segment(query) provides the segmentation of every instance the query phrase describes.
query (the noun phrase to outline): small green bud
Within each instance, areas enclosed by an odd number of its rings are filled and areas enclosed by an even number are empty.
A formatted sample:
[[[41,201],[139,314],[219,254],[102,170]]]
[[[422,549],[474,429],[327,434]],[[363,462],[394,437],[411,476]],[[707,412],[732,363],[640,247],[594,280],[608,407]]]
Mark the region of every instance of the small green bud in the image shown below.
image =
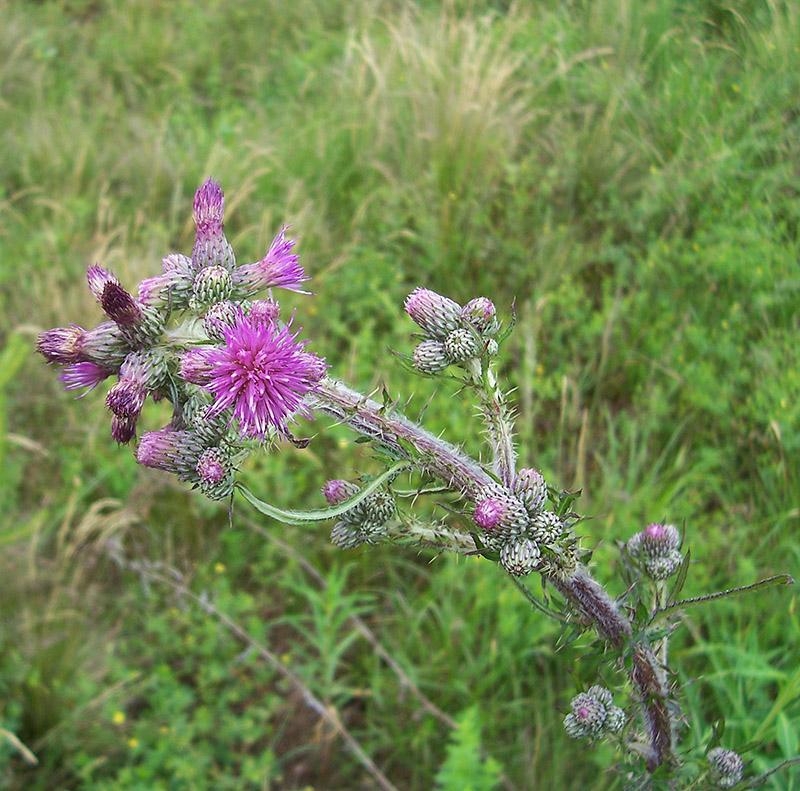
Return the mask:
[[[482,345],[480,341],[471,330],[464,328],[460,328],[455,330],[447,335],[444,342],[445,351],[449,359],[455,362],[461,362],[479,356],[482,350]]]
[[[540,556],[540,551],[536,543],[530,539],[522,537],[505,544],[500,551],[500,563],[506,571],[514,576],[521,577],[529,574],[536,569]]]
[[[434,376],[442,372],[449,365],[450,361],[447,356],[444,344],[438,341],[432,340],[426,340],[419,344],[415,349],[413,355],[413,364],[416,369],[422,373],[430,376]]]
[[[708,753],[707,758],[712,782],[720,788],[731,788],[742,780],[744,764],[741,757],[734,751],[718,747],[713,749]]]

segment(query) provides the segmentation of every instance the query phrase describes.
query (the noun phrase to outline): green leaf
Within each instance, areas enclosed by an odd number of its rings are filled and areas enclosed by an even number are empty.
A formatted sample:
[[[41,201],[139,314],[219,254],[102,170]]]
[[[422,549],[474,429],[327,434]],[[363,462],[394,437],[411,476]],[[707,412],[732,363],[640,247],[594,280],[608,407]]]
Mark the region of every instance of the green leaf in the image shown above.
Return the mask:
[[[302,511],[292,510],[284,510],[258,499],[242,483],[235,486],[249,503],[263,514],[286,524],[302,525],[310,523],[329,520],[346,512],[362,501],[385,482],[403,470],[411,466],[409,462],[404,461],[397,463],[378,476],[351,498],[338,505],[326,509]]]

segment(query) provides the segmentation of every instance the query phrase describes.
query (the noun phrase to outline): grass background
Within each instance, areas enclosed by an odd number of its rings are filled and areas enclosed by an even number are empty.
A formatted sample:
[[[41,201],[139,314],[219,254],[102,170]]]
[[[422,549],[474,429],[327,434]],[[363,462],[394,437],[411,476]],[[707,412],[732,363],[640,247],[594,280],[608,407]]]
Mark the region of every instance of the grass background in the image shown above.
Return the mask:
[[[88,262],[111,267],[127,286],[158,271],[162,255],[192,249],[191,196],[206,175],[220,179],[226,192],[228,234],[241,261],[258,259],[283,221],[292,221],[317,297],[282,299],[339,376],[365,391],[382,384],[420,410],[434,389],[397,368],[385,349],[412,349],[401,299],[420,284],[462,301],[485,293],[508,319],[514,299],[518,323],[500,368],[516,392],[522,460],[562,487],[585,487],[581,506],[599,577],[621,594],[613,545],[655,519],[684,522],[694,562],[687,590],[691,595],[799,568],[800,413],[798,223],[800,216],[800,14],[793,3],[761,0],[609,0],[535,3],[269,0],[0,2],[0,631],[0,727],[20,738],[40,759],[32,768],[8,739],[0,742],[0,786],[11,789],[327,789],[375,787],[361,766],[278,675],[199,607],[147,579],[142,568],[178,576],[275,651],[342,719],[399,788],[455,788],[449,728],[425,712],[347,619],[359,613],[420,689],[445,711],[470,723],[462,758],[482,744],[516,788],[613,789],[611,748],[589,751],[567,741],[560,723],[577,675],[591,680],[597,666],[583,642],[557,651],[557,634],[488,563],[382,548],[345,553],[330,548],[326,532],[271,525],[241,506],[231,528],[225,510],[142,468],[110,440],[102,392],[75,404],[32,350],[36,332],[73,321],[89,327],[101,317],[83,280]],[[800,752],[800,620],[791,588],[690,613],[671,653],[685,690],[686,749],[704,745],[714,718],[727,718],[726,747],[763,742],[749,757],[758,772]],[[323,480],[374,468],[344,432],[327,431],[309,449],[254,459],[245,474],[252,489],[279,505],[315,506]],[[442,386],[425,414],[425,425],[480,450],[474,410]],[[250,519],[287,543],[291,552],[248,528]],[[798,789],[798,778],[783,774],[767,788]],[[323,572],[324,589],[306,572],[303,559]],[[151,405],[148,429],[167,419]],[[603,677],[612,688],[623,680],[608,668]],[[123,551],[140,570],[114,562]]]

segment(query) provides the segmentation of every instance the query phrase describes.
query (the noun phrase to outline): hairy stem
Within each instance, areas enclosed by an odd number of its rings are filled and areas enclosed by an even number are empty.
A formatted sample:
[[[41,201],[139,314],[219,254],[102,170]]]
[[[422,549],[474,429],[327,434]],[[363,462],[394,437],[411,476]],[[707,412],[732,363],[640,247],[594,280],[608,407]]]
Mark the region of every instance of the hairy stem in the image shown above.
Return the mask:
[[[513,428],[510,411],[506,403],[505,396],[500,387],[491,366],[483,367],[480,360],[475,360],[471,373],[480,394],[482,415],[487,428],[487,433],[493,452],[493,471],[506,487],[511,487],[515,475],[516,453],[513,442]]]
[[[360,434],[371,438],[402,456],[413,459],[417,466],[473,500],[492,479],[482,466],[451,444],[433,435],[400,414],[331,379],[325,379],[315,392],[306,398],[311,408],[336,418]],[[638,644],[633,646],[630,676],[641,703],[649,742],[646,758],[648,770],[652,772],[660,765],[673,760],[674,730],[672,716],[667,706],[669,691],[665,672],[652,650],[646,646]],[[591,622],[598,634],[617,650],[624,651],[634,638],[632,625],[609,595],[584,567],[578,565],[571,573],[548,576],[549,580],[570,603]]]

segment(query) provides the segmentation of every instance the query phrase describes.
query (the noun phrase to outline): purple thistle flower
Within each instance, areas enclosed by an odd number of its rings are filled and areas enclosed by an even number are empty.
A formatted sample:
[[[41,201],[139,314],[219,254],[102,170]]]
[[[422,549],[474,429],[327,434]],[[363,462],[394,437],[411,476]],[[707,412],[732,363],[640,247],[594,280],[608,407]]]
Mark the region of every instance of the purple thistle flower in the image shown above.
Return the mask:
[[[290,333],[290,325],[279,328],[272,321],[252,320],[241,312],[235,324],[224,329],[225,345],[212,349],[197,349],[183,356],[180,371],[195,378],[189,380],[203,383],[216,399],[207,416],[215,416],[230,408],[238,420],[243,437],[265,439],[271,426],[283,437],[287,434],[286,423],[295,414],[314,417],[302,399],[325,376],[326,365],[318,356],[303,351],[304,342],[297,342],[297,333]]]
[[[36,351],[42,354],[49,362],[76,363],[80,360],[80,354],[82,342],[85,332],[82,328],[76,325],[68,327],[59,327],[40,333],[37,343]]]
[[[76,398],[80,398],[84,396],[113,373],[112,372],[94,363],[86,361],[67,366],[57,375],[65,390],[73,390],[83,388],[88,388]]]
[[[238,267],[233,274],[234,283],[245,295],[251,295],[265,288],[279,287],[302,293],[309,293],[300,290],[300,284],[310,279],[305,273],[303,268],[299,263],[299,256],[291,252],[298,238],[285,240],[285,231],[291,226],[284,226],[274,239],[266,255],[261,261]]]

